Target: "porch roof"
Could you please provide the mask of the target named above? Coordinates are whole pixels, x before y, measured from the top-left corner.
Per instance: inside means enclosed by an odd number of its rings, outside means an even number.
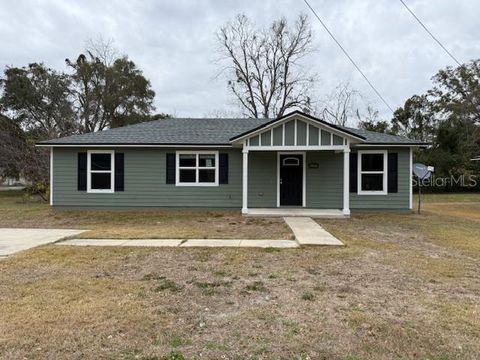
[[[337,131],[348,136],[363,141],[367,139],[362,135],[357,134],[350,129],[332,124],[318,118],[312,116],[308,114],[303,113],[299,111],[295,111],[278,118],[273,119],[243,133],[235,136],[230,139],[231,142],[236,141],[249,136],[249,135],[259,131],[264,130],[268,128],[289,118],[293,118],[296,116],[307,119],[314,122],[322,125],[327,128]]]

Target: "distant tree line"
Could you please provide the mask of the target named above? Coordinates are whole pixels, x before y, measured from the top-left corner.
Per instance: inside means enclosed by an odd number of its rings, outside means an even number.
[[[74,60],[66,59],[66,71],[59,71],[49,68],[42,63],[32,63],[22,67],[6,67],[0,81],[0,177],[16,177],[21,176],[33,184],[32,191],[45,195],[45,190],[48,183],[48,150],[34,147],[35,142],[65,136],[102,130],[155,119],[168,117],[164,114],[153,114],[154,109],[153,102],[155,94],[141,70],[126,56],[118,56],[109,44],[92,44]]]
[[[438,72],[432,79],[432,88],[424,94],[413,96],[406,100],[403,106],[397,109],[390,121],[367,120],[360,123],[364,129],[401,135],[431,143],[429,148],[415,151],[415,161],[435,166],[435,177],[443,177],[476,176],[480,175],[480,162],[471,160],[480,155],[480,58],[456,67],[448,67]],[[441,187],[436,190],[447,190],[456,191],[469,189],[456,184],[452,186]],[[480,186],[480,176],[477,180]]]

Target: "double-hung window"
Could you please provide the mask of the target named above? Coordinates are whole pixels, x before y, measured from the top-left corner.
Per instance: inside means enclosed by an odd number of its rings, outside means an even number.
[[[178,151],[176,154],[176,186],[218,186],[218,151]]]
[[[109,193],[114,192],[114,151],[96,150],[91,150],[87,152],[87,192],[96,193]]]
[[[387,194],[387,151],[367,150],[358,152],[358,194],[369,195],[382,195]]]

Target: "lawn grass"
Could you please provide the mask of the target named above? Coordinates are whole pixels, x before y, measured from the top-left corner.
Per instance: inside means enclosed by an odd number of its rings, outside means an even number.
[[[425,210],[429,212],[434,212],[440,215],[447,215],[457,219],[458,220],[465,218],[476,220],[480,220],[480,193],[460,193],[428,194],[422,194],[422,202],[421,209]],[[415,211],[417,211],[418,201],[418,195],[415,195],[413,202]]]
[[[353,359],[478,359],[480,352],[480,222],[469,216],[453,216],[444,212],[445,207],[433,205],[421,214],[356,214],[349,220],[318,220],[321,224],[344,242],[346,247],[311,247],[287,250],[234,248],[97,248],[48,245],[17,254],[0,262],[0,358],[125,359]],[[477,204],[469,201],[470,212],[475,213]]]
[[[1,191],[0,196],[0,227],[29,228],[62,228],[85,229],[91,230],[75,236],[77,238],[115,238],[130,239],[153,238],[179,238],[183,239],[194,238],[277,239],[293,239],[293,235],[290,229],[282,219],[270,218],[244,218],[239,211],[214,211],[140,210],[59,210],[53,209],[47,204],[39,199],[27,199],[23,196],[21,191]]]
[[[422,200],[426,203],[443,203],[474,202],[480,202],[480,193],[465,192],[463,193],[426,193],[422,194]],[[414,205],[417,204],[418,199],[417,194],[414,194]]]

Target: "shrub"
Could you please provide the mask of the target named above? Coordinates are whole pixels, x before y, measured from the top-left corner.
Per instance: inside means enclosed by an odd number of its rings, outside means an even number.
[[[308,301],[312,301],[314,298],[314,294],[310,292],[309,293],[308,291],[303,293],[301,299],[302,297],[302,300]]]

